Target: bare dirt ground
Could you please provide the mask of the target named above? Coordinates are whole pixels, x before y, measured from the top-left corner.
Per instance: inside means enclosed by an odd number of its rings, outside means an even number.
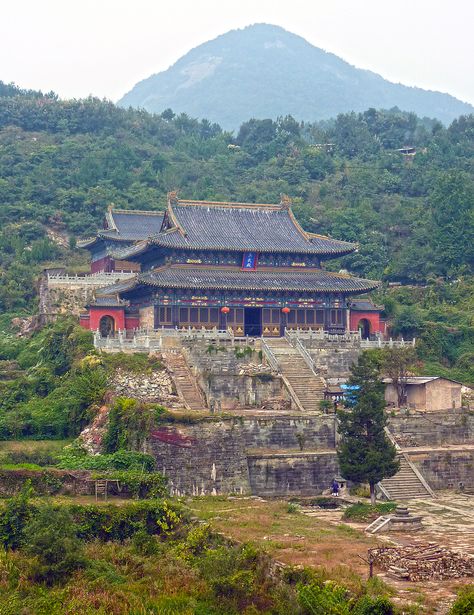
[[[414,534],[389,532],[372,536],[364,532],[368,523],[342,522],[342,509],[324,510],[314,507],[303,507],[296,513],[287,501],[263,500],[259,498],[196,498],[191,501],[190,506],[199,517],[209,521],[215,529],[240,541],[253,541],[264,546],[275,559],[289,565],[302,565],[322,568],[333,578],[349,587],[355,587],[368,576],[368,566],[363,560],[369,548],[384,544],[401,544],[435,542],[451,549],[474,555],[474,496],[457,495],[447,491],[435,499],[424,499],[402,502],[414,513],[422,515],[425,529]],[[455,598],[457,587],[474,582],[468,578],[456,580],[413,582],[395,580],[387,576],[384,571],[375,569],[375,573],[395,591],[394,600],[400,604],[409,606],[417,612],[429,615],[445,615]]]

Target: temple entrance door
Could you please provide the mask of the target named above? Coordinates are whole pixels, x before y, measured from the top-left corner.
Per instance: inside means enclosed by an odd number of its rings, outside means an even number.
[[[367,318],[366,320],[365,318],[360,320],[358,324],[358,328],[361,332],[362,339],[368,339],[370,336],[370,323]]]
[[[262,333],[262,308],[245,308],[244,313],[244,331],[245,335],[256,337],[260,337]]]
[[[115,322],[113,317],[106,315],[101,318],[99,324],[99,330],[102,337],[108,337],[113,335],[115,330]]]

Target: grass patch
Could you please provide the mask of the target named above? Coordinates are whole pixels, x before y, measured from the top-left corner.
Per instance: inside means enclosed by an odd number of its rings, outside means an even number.
[[[70,444],[71,440],[22,440],[0,441],[0,465],[4,468],[11,466],[19,467],[25,464],[44,466],[53,466],[57,463],[60,454],[65,446]]]
[[[157,357],[142,353],[135,353],[131,354],[121,353],[116,353],[110,354],[104,353],[101,357],[101,361],[106,368],[112,371],[119,369],[138,374],[150,373],[154,371],[160,371],[164,369],[164,365]]]
[[[365,522],[374,520],[380,516],[394,511],[397,506],[395,502],[378,503],[374,505],[359,502],[350,506],[345,510],[342,519],[347,520]]]

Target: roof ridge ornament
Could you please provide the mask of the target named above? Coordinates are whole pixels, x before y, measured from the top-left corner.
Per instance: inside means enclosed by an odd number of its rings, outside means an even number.
[[[288,210],[291,208],[292,204],[292,199],[287,195],[281,192],[280,197],[280,204],[283,210],[284,209]]]
[[[178,190],[176,190],[168,192],[168,203],[171,205],[178,205]]]
[[[115,222],[113,217],[114,207],[114,203],[111,202],[107,207],[107,210],[105,218],[106,218],[107,228],[106,230],[115,231],[118,233],[118,229]]]

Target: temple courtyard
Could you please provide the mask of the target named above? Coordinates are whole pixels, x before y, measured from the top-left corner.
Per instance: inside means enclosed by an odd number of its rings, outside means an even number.
[[[369,567],[366,561],[369,549],[385,546],[425,545],[429,543],[474,557],[474,521],[473,496],[439,491],[435,499],[416,499],[402,502],[413,514],[422,516],[423,529],[410,533],[381,531],[373,536],[365,531],[370,522],[358,522],[343,519],[344,507],[329,510],[310,505],[312,500],[301,500],[297,505],[287,500],[267,500],[257,497],[243,497],[193,498],[189,503],[196,515],[210,523],[213,528],[238,541],[252,541],[264,547],[273,558],[285,565],[316,567],[347,586],[356,587],[369,576]],[[424,580],[419,582],[405,581],[393,578],[375,564],[374,576],[392,589],[395,601],[411,609],[409,613],[428,613],[432,615],[445,615],[454,600],[457,588],[469,582],[469,578]],[[348,495],[348,502],[361,501]]]

